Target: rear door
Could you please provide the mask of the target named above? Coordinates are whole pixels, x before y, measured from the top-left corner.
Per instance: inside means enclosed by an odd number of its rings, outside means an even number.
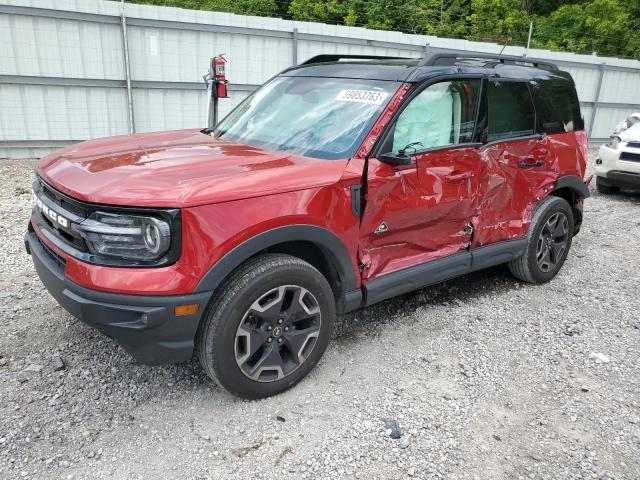
[[[474,221],[475,234],[473,240],[473,246],[480,246],[524,236],[528,226],[527,219],[547,185],[557,176],[557,166],[553,152],[549,147],[547,139],[536,131],[536,114],[528,82],[499,79],[489,79],[486,87],[487,116],[486,145],[480,150],[483,164],[483,171],[479,185],[478,217]]]
[[[368,161],[365,204],[360,233],[360,260],[366,267],[363,272],[363,280],[369,280],[391,272],[439,258],[466,249],[471,237],[471,220],[476,210],[476,195],[481,164],[475,141],[475,129],[481,94],[481,80],[477,78],[447,80],[426,85],[412,96],[391,126],[379,151],[396,153],[410,145],[407,151],[412,153],[410,165],[393,166],[372,157]]]

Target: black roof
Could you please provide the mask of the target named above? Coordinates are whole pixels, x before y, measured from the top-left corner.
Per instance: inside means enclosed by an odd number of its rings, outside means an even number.
[[[330,77],[339,78],[370,79],[403,82],[417,82],[444,75],[475,74],[508,79],[531,80],[542,80],[563,79],[574,83],[569,74],[558,69],[555,64],[544,61],[518,57],[471,53],[467,54],[445,54],[439,53],[420,59],[401,57],[390,57],[359,55],[319,55],[308,60],[299,66],[288,69],[282,74],[288,76]]]

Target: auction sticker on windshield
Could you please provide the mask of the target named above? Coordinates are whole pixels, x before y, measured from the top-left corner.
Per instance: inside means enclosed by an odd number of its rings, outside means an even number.
[[[387,92],[361,90],[351,90],[345,89],[340,92],[336,98],[336,100],[343,101],[363,103],[377,105],[381,105],[388,95]]]

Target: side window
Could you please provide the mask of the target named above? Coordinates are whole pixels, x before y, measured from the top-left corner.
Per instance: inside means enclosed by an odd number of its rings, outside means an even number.
[[[411,143],[418,150],[472,142],[479,97],[480,85],[480,80],[473,79],[442,82],[431,85],[418,94],[402,112],[397,120],[393,136],[393,152],[397,152]]]
[[[538,132],[548,134],[568,132],[578,130],[582,130],[584,127],[577,95],[574,87],[566,82],[537,81],[530,84],[538,118],[537,123]]]
[[[535,111],[529,90],[526,83],[520,82],[504,82],[492,80],[488,82],[487,100],[488,104],[488,128],[487,141],[490,142],[499,140],[533,135],[535,130]]]

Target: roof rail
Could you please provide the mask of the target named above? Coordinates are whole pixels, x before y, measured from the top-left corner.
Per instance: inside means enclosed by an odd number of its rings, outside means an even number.
[[[448,65],[455,65],[458,59],[469,59],[492,60],[499,63],[506,64],[525,63],[530,64],[535,67],[545,67],[549,69],[558,70],[557,65],[551,62],[536,60],[538,59],[530,59],[523,57],[505,55],[487,54],[472,52],[466,53],[437,53],[426,56],[419,64],[419,66]]]
[[[419,59],[407,57],[380,56],[372,55],[362,55],[340,54],[322,54],[313,57],[305,61],[300,65],[308,65],[317,63],[332,62],[337,62],[343,59],[350,59],[373,60],[419,60]]]

